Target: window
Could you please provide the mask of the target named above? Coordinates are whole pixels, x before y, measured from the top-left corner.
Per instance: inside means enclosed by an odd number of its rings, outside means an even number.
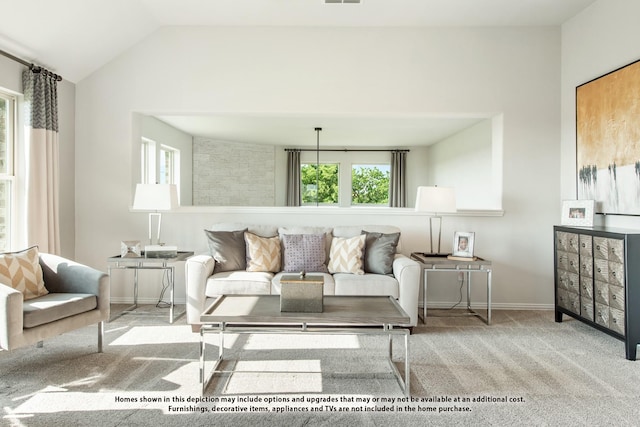
[[[157,150],[158,143],[148,138],[141,138],[141,183],[176,184],[179,188],[180,166],[180,150],[174,148],[167,145],[160,145],[160,149]]]
[[[13,204],[13,191],[15,179],[14,172],[15,122],[16,124],[16,97],[0,91],[0,251],[7,251],[11,249],[11,239]]]
[[[316,164],[301,164],[301,178],[302,184],[301,189],[303,205],[319,204],[326,205],[337,205],[339,200],[339,165],[332,163],[320,163],[318,175]],[[317,183],[319,184],[319,189],[315,188]]]
[[[156,183],[155,154],[156,149],[156,145],[155,141],[146,138],[142,138],[141,143],[141,183],[146,184],[152,183]]]
[[[179,159],[180,154],[179,150],[168,146],[162,145],[160,151],[160,167],[159,184],[179,184],[179,166],[180,162]]]
[[[389,205],[390,165],[386,164],[382,165],[368,164],[353,164],[351,174],[351,205]]]

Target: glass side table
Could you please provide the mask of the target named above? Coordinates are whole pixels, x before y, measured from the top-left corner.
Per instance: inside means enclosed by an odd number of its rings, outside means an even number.
[[[492,271],[492,265],[491,261],[480,258],[465,260],[455,260],[449,259],[445,256],[441,257],[431,257],[419,252],[415,252],[411,254],[411,259],[419,262],[423,270],[423,313],[422,317],[423,323],[426,323],[427,313],[427,298],[428,276],[429,272],[446,272],[465,273],[467,285],[467,309],[469,313],[479,317],[484,320],[487,325],[491,325],[491,293]],[[486,274],[487,280],[487,301],[486,318],[471,307],[471,273],[481,273]]]
[[[148,258],[144,256],[144,252],[141,256],[131,256],[123,257],[119,255],[108,258],[108,273],[110,277],[113,269],[133,270],[134,274],[133,293],[134,303],[119,314],[111,318],[112,320],[124,314],[133,313],[138,306],[138,272],[141,270],[162,270],[168,273],[168,286],[170,290],[169,317],[169,322],[172,323],[184,313],[180,313],[177,317],[174,317],[174,311],[175,263],[186,260],[195,253],[191,251],[178,251],[177,255],[173,257],[158,257]]]

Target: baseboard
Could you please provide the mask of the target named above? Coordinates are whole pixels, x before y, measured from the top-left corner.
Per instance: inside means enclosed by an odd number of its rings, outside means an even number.
[[[110,301],[113,304],[133,304],[133,299],[130,297],[112,297]],[[148,298],[138,297],[138,304],[142,305],[155,304],[159,303],[157,298]],[[186,304],[186,299],[182,298],[174,298],[174,304],[178,305],[182,305]],[[162,300],[168,303],[169,299],[167,298]]]
[[[554,304],[541,304],[519,303],[492,303],[491,306],[492,310],[554,310]],[[449,309],[456,305],[456,302],[432,302],[427,304],[427,309]],[[486,302],[474,302],[471,308],[478,309],[485,309],[486,311],[487,306]],[[456,308],[466,308],[466,300],[457,304]],[[422,310],[422,304],[420,304],[418,309]]]

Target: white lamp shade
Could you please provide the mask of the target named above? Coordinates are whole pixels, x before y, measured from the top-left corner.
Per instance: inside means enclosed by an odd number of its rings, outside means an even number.
[[[134,198],[133,209],[147,211],[168,211],[177,208],[179,205],[177,191],[177,186],[174,184],[137,184]]]
[[[454,213],[457,211],[456,204],[455,192],[453,188],[430,186],[419,186],[417,189],[416,201],[415,206],[415,211],[424,212],[428,212],[436,214],[441,213]]]

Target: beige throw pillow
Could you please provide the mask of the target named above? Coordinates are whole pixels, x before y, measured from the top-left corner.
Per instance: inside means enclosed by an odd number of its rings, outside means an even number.
[[[363,251],[365,243],[366,235],[362,234],[351,238],[346,238],[334,237],[331,244],[330,257],[328,267],[329,273],[339,273],[364,274],[363,265]]]
[[[49,293],[44,284],[42,268],[39,263],[39,255],[37,246],[35,246],[20,252],[0,254],[0,283],[10,286],[18,291],[22,292],[24,300],[32,299]]]
[[[247,263],[246,270],[258,272],[279,272],[281,263],[281,249],[280,240],[278,236],[267,238],[259,236],[249,232],[244,233],[247,252]]]

